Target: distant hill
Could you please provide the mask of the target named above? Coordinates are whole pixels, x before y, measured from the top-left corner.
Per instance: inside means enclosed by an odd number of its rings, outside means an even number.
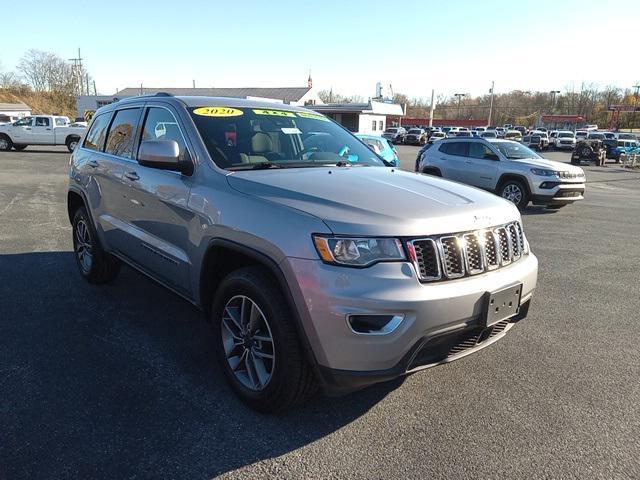
[[[17,88],[15,89],[0,89],[0,103],[13,103],[22,102],[29,106],[34,114],[54,114],[67,116],[73,120],[76,116],[76,105],[75,98],[70,96],[48,92],[35,92],[25,88]]]

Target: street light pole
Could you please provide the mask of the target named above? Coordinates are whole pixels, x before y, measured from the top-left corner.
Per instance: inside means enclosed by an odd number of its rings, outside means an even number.
[[[558,94],[561,92],[557,90],[552,90],[554,91],[550,91],[552,103],[551,110],[551,114],[553,114],[555,110],[555,106],[556,94]]]
[[[491,126],[492,124],[493,103],[494,95],[494,81],[492,81],[492,85],[490,91],[490,102],[488,119],[488,123],[487,127]]]
[[[462,96],[463,97],[467,95],[463,93],[455,93],[454,96],[456,96],[458,99],[458,119],[460,119],[461,100]]]

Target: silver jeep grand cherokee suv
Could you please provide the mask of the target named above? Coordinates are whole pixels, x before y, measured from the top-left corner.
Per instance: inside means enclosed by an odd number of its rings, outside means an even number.
[[[338,124],[312,111],[296,107],[229,98],[183,97],[160,94],[127,99],[101,108],[71,158],[68,209],[77,263],[81,275],[92,284],[113,281],[122,262],[130,265],[204,310],[212,324],[216,354],[230,385],[243,401],[262,411],[282,411],[302,401],[320,387],[329,394],[339,394],[459,358],[495,342],[527,314],[537,278],[537,258],[530,252],[517,208],[502,198],[452,182],[387,167],[378,156]]]

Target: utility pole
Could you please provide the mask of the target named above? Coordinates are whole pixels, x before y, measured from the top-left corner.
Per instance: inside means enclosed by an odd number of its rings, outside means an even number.
[[[84,82],[82,77],[83,75],[83,70],[82,59],[81,55],[80,48],[78,48],[78,57],[76,58],[69,59],[69,61],[73,62],[73,76],[77,86],[79,95],[84,95]],[[89,94],[88,89],[87,90],[87,94]]]
[[[196,84],[195,80],[196,79],[192,80],[193,89],[194,89],[196,88]]]
[[[140,86],[140,94],[142,97],[143,93],[143,83],[141,83]]]
[[[494,95],[494,81],[492,81],[492,85],[490,91],[490,102],[488,119],[488,123],[487,127],[491,126],[492,124],[493,105]]]
[[[636,111],[638,107],[638,98],[640,87],[640,85],[633,85],[635,86],[631,87],[635,89],[634,96],[634,107],[631,124],[630,129],[632,132],[635,124],[636,115]]]
[[[434,102],[434,97],[435,91],[436,90],[432,89],[431,97],[431,101],[429,119],[429,127],[431,128],[433,125],[433,119],[435,107]]]
[[[97,92],[95,80],[93,80],[93,86],[94,96],[97,96]]]
[[[461,105],[461,98],[467,95],[463,93],[454,93],[454,97],[455,95],[458,99],[458,112],[457,116],[459,120],[460,119]]]

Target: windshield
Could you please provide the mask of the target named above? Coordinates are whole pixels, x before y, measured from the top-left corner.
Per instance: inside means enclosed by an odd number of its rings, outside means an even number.
[[[205,106],[191,109],[192,118],[213,160],[219,167],[230,170],[240,170],[264,168],[285,168],[336,165],[342,166],[348,164],[374,166],[384,166],[384,161],[347,131],[323,115],[312,112],[257,108],[233,108],[221,106]]]
[[[571,132],[559,132],[558,135],[559,138],[573,138],[574,136],[575,135]]]
[[[407,133],[412,134],[420,134],[423,132],[419,129],[412,129]]]
[[[530,159],[538,159],[543,158],[527,147],[519,143],[515,142],[496,142],[492,143],[506,158],[511,160]]]
[[[385,131],[385,133],[397,133],[398,131],[398,129],[396,128],[387,128]]]
[[[594,133],[590,134],[588,136],[589,139],[599,139],[601,140],[605,138],[604,134]]]

